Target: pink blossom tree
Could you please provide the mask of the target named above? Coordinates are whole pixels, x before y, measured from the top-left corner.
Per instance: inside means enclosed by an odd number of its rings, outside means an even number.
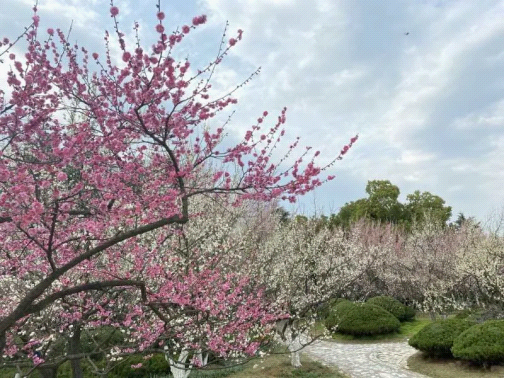
[[[43,340],[31,337],[21,348],[16,337],[41,311],[63,315],[62,301],[74,297],[86,298],[86,307],[99,309],[96,322],[106,323],[110,312],[103,305],[112,291],[125,291],[138,298],[139,304],[125,306],[122,323],[137,319],[134,337],[146,341],[143,347],[155,342],[162,332],[178,330],[167,319],[171,304],[212,312],[221,328],[238,320],[227,320],[219,306],[222,296],[240,319],[237,328],[245,328],[242,342],[223,341],[226,346],[207,344],[209,348],[218,352],[237,350],[253,354],[255,343],[247,338],[247,331],[256,321],[269,320],[259,297],[248,295],[246,278],[222,275],[216,267],[198,271],[191,267],[170,278],[157,244],[173,236],[178,227],[191,220],[190,204],[199,197],[212,195],[232,199],[235,206],[247,200],[269,201],[273,199],[294,200],[334,177],[322,178],[323,172],[346,153],[358,137],[353,137],[331,164],[319,168],[314,161],[319,152],[309,155],[309,147],[289,165],[288,158],[297,148],[298,140],[291,144],[284,158],[276,162],[272,159],[284,134],[285,108],[267,129],[268,112],[263,112],[241,141],[230,147],[222,147],[225,125],[206,127],[215,116],[237,101],[230,92],[211,100],[209,93],[213,71],[232,47],[241,39],[242,31],[227,42],[223,38],[218,56],[206,67],[193,70],[189,61],[175,62],[172,52],[188,33],[206,21],[206,16],[195,17],[191,23],[172,33],[165,32],[164,15],[158,6],[156,30],[159,38],[149,49],[144,49],[138,40],[136,46],[128,46],[116,20],[121,11],[113,5],[110,9],[123,62],[115,63],[108,48],[114,39],[106,32],[106,54],[104,58],[69,42],[60,29],[40,30],[35,7],[32,26],[25,32],[28,48],[24,57],[18,57],[11,51],[12,43],[4,39],[0,48],[0,58],[11,65],[7,81],[9,92],[0,89],[0,233],[2,240],[0,251],[0,302],[4,305],[0,310],[0,350],[8,357],[25,348],[37,365],[42,362],[32,349]],[[76,309],[65,316],[74,322],[83,320],[83,312]],[[212,290],[194,293],[204,282],[216,284]],[[208,162],[220,163],[209,181]],[[164,279],[150,282],[145,273]],[[189,300],[184,297],[188,292],[196,295]],[[100,291],[104,296],[85,296]]]

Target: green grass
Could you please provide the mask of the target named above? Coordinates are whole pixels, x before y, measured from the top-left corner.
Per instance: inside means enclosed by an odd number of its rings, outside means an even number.
[[[399,334],[404,337],[409,338],[416,334],[420,330],[425,326],[431,323],[433,321],[427,316],[419,316],[415,319],[410,321],[402,322],[400,327]]]
[[[241,371],[234,372],[222,377],[238,378],[257,377],[268,378],[280,378],[315,377],[323,377],[340,378],[345,376],[336,368],[324,366],[318,362],[314,361],[303,354],[301,356],[302,367],[297,369],[291,366],[291,359],[289,354],[273,354],[264,357],[252,360],[245,364]]]
[[[441,378],[504,378],[504,366],[494,365],[488,368],[485,368],[462,361],[446,358],[431,358],[427,357],[420,352],[418,352],[410,357],[407,362],[408,368],[413,371],[430,377]]]

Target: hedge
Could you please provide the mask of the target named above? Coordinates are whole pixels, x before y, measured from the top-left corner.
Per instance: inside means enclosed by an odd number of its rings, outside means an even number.
[[[367,303],[374,305],[379,306],[383,308],[392,314],[400,321],[405,321],[414,318],[416,312],[411,308],[404,305],[399,301],[389,296],[377,296],[367,300]]]
[[[461,319],[446,319],[444,320],[439,320],[427,325],[412,337],[408,341],[411,346],[431,356],[438,357],[452,357],[451,349],[456,338],[463,332],[475,324],[475,322]]]
[[[339,299],[335,306],[332,307],[329,312],[329,316],[325,320],[325,325],[327,329],[331,331],[335,331],[335,329],[339,324],[348,311],[354,309],[357,305],[350,301],[343,299]]]
[[[336,307],[337,313],[339,307],[341,314],[336,330],[341,333],[359,336],[382,334],[398,331],[400,326],[399,320],[390,313],[381,307],[365,303],[348,305],[350,304],[342,303]]]
[[[460,334],[455,340],[451,350],[454,357],[473,362],[482,364],[503,363],[504,359],[504,320],[489,320],[481,324],[474,325]]]

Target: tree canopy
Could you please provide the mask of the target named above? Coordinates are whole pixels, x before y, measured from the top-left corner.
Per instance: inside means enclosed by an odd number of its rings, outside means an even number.
[[[367,182],[366,191],[368,197],[349,202],[344,205],[337,214],[330,215],[330,224],[347,228],[351,225],[350,224],[362,219],[384,223],[390,223],[405,227],[409,229],[415,224],[421,224],[425,222],[428,217],[441,225],[445,225],[451,216],[451,206],[445,206],[445,201],[440,197],[429,192],[421,192],[417,189],[414,193],[407,195],[407,203],[401,203],[398,199],[400,194],[400,190],[398,186],[394,185],[388,180],[372,180]]]

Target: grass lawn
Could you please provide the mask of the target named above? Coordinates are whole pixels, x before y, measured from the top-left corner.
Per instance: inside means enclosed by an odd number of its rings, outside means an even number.
[[[225,377],[233,378],[254,377],[275,378],[280,377],[284,378],[307,377],[326,377],[339,378],[346,377],[335,368],[325,366],[307,357],[303,353],[301,356],[302,367],[298,369],[291,367],[291,359],[289,354],[272,354],[259,359],[255,359],[245,364],[241,371],[234,372]]]
[[[487,369],[479,366],[473,365],[457,360],[446,358],[447,359],[425,357],[421,352],[419,352],[410,357],[407,362],[409,369],[430,377],[447,378],[504,378],[504,367],[495,365]]]

